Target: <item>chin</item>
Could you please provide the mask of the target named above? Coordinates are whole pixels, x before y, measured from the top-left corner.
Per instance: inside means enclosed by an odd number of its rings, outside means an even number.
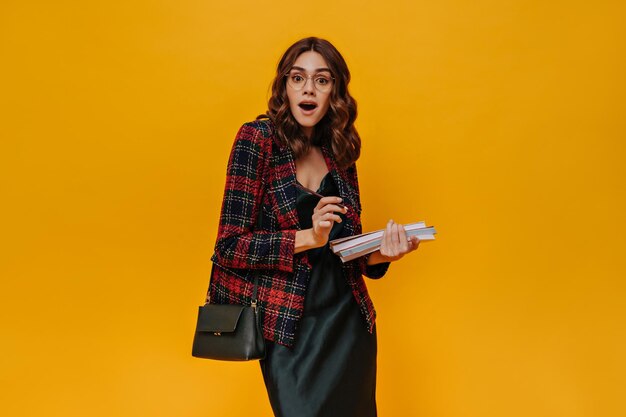
[[[301,127],[306,128],[312,128],[318,124],[319,120],[318,118],[312,119],[310,118],[306,118],[294,117],[296,121]]]
[[[316,113],[308,116],[301,114],[299,106],[294,109],[291,109],[293,117],[300,126],[304,129],[310,128],[314,128],[323,118],[326,112],[327,111],[319,112],[320,108]]]
[[[306,128],[312,128],[316,126],[317,125],[317,121],[313,123],[314,122],[308,121],[303,121],[305,122],[298,121],[298,123],[301,127]]]

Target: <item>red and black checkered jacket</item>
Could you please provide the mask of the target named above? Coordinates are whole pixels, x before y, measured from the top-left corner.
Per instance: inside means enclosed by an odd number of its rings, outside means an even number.
[[[255,274],[259,274],[258,303],[264,338],[288,347],[294,344],[299,321],[303,313],[307,284],[312,270],[307,251],[294,253],[296,231],[301,230],[296,207],[296,168],[293,154],[289,146],[281,146],[274,135],[274,126],[270,120],[265,119],[244,123],[237,133],[228,162],[226,182],[215,249],[212,259],[214,266],[207,297],[212,303],[229,304],[250,304]],[[360,219],[361,208],[356,163],[346,169],[339,169],[329,149],[323,146],[322,151],[328,167],[348,210],[344,218],[341,237],[360,234],[362,230]],[[358,304],[368,330],[373,331],[376,314],[362,275],[372,278],[380,278],[386,273],[389,263],[367,266],[365,256],[342,264],[344,275]],[[257,223],[261,211],[261,224]]]

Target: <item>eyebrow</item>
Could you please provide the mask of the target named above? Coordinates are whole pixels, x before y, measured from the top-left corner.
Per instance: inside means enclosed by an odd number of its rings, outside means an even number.
[[[319,68],[315,69],[315,72],[331,72],[329,68],[323,67],[325,68]],[[290,71],[293,70],[299,70],[305,72],[307,71],[303,68],[298,66],[294,66],[292,67],[291,67]]]

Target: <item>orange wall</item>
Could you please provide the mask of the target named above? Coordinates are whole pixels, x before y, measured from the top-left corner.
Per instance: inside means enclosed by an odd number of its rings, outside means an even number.
[[[359,104],[358,127],[364,142],[359,167],[366,229],[382,228],[389,217],[402,223],[423,220],[438,227],[438,238],[391,267],[385,279],[368,282],[379,316],[379,412],[380,416],[461,417],[609,417],[626,415],[622,394],[626,391],[625,222],[625,7],[618,1],[506,1],[374,2],[130,1],[84,2],[4,1],[0,7],[0,100],[2,227],[0,325],[0,413],[7,416],[173,417],[271,415],[257,363],[220,363],[191,358],[191,343],[198,305],[204,301],[230,146],[240,125],[265,111],[269,85],[282,51],[301,37],[315,35],[330,39],[345,56],[353,75],[351,90]]]

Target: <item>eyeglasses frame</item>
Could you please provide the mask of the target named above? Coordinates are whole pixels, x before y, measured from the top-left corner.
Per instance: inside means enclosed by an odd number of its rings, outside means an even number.
[[[304,82],[303,86],[299,89],[297,89],[293,87],[295,91],[299,91],[303,90],[310,79],[313,81],[314,88],[319,92],[323,93],[328,92],[332,89],[332,85],[331,88],[327,91],[322,91],[320,90],[312,79],[315,75],[319,74],[320,73],[315,73],[317,74],[309,75],[305,74],[302,76],[306,78],[305,84]],[[283,77],[289,77],[291,70],[283,75],[285,76]],[[331,76],[329,77],[333,80],[333,84],[336,80],[335,77]],[[289,84],[289,79],[287,79],[287,84]]]

